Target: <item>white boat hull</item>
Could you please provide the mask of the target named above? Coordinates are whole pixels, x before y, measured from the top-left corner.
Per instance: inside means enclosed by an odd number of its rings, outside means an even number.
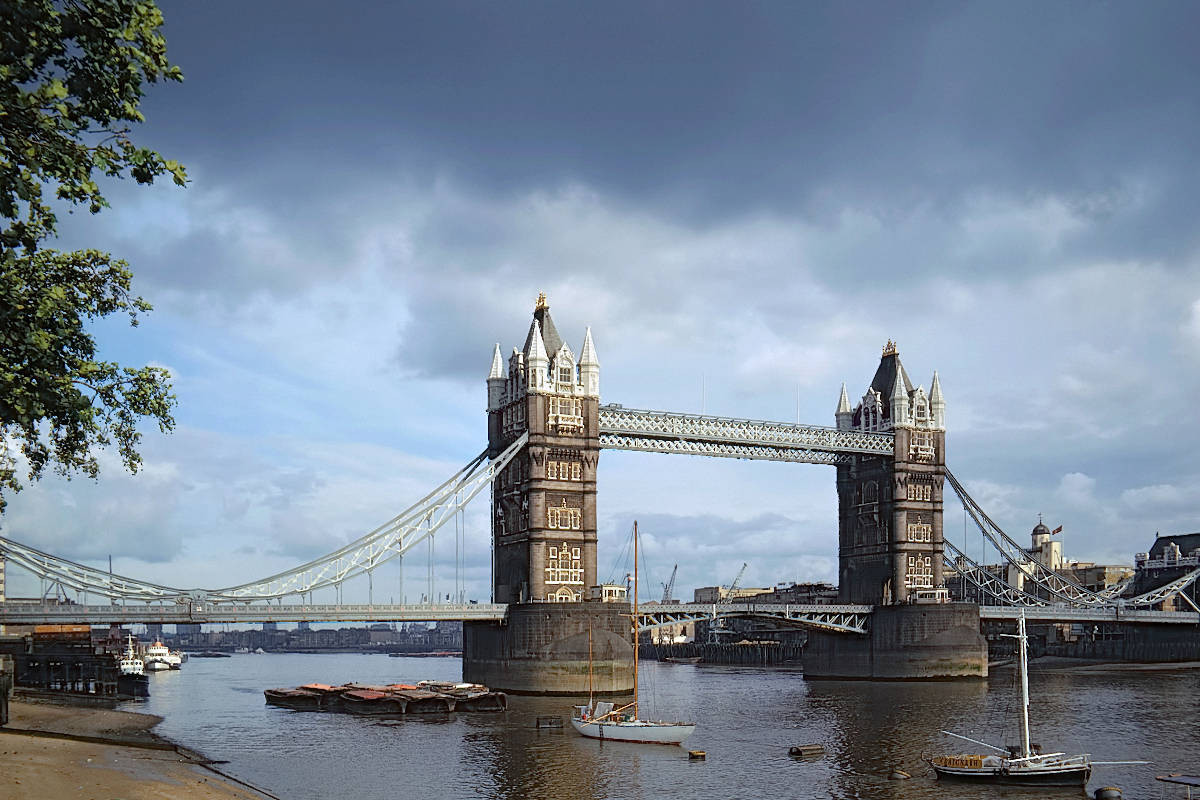
[[[155,659],[146,661],[144,665],[146,671],[164,671],[170,669],[170,665],[165,661]]]
[[[608,721],[594,722],[572,717],[571,721],[574,728],[583,736],[602,740],[644,743],[670,744],[679,745],[695,731],[696,725],[685,723],[651,722],[638,720],[632,721]]]

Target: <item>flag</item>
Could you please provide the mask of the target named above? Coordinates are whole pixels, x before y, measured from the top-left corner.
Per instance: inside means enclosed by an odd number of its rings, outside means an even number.
[[[1058,534],[1058,533],[1062,532],[1063,528],[1062,524],[1052,531],[1051,532],[1052,535]]]

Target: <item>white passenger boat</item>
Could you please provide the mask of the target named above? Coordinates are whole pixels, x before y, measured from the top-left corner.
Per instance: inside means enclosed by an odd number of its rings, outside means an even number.
[[[597,702],[590,698],[587,705],[575,706],[571,721],[574,728],[584,736],[597,739],[641,743],[670,744],[679,745],[697,729],[695,723],[642,720],[638,716],[638,644],[638,534],[636,521],[634,527],[634,595],[632,611],[634,637],[634,693],[633,702],[619,707],[610,702]],[[592,658],[590,630],[589,633],[589,686],[590,690]]]
[[[151,671],[162,671],[171,669],[171,654],[168,648],[160,641],[156,640],[153,644],[147,647],[144,656],[145,669]]]

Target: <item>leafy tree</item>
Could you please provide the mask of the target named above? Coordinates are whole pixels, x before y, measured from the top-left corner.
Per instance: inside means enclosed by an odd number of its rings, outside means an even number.
[[[179,186],[187,182],[182,166],[132,142],[130,126],[145,120],[139,108],[146,83],[183,80],[179,68],[168,63],[160,9],[147,0],[0,0],[0,437],[0,511],[4,505],[3,492],[22,488],[8,449],[18,447],[29,462],[29,480],[36,480],[50,464],[59,473],[98,476],[97,448],[115,443],[127,469],[138,470],[139,418],[150,418],[165,433],[173,428],[174,397],[167,371],[153,367],[131,368],[96,359],[96,344],[86,329],[89,322],[114,313],[127,313],[133,326],[150,305],[130,292],[131,274],[126,263],[94,250],[60,252],[43,246],[57,234],[56,207],[85,206],[93,214],[108,206],[99,181],[128,177],[145,185],[168,173]]]

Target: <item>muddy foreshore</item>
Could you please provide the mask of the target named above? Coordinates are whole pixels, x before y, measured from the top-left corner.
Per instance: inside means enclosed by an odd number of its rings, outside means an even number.
[[[133,797],[151,800],[277,800],[274,796],[220,772],[213,762],[152,732],[161,719],[157,716],[98,708],[25,701],[18,697],[11,700],[9,723],[0,729],[0,796],[6,800],[43,800],[49,797],[95,798]]]

